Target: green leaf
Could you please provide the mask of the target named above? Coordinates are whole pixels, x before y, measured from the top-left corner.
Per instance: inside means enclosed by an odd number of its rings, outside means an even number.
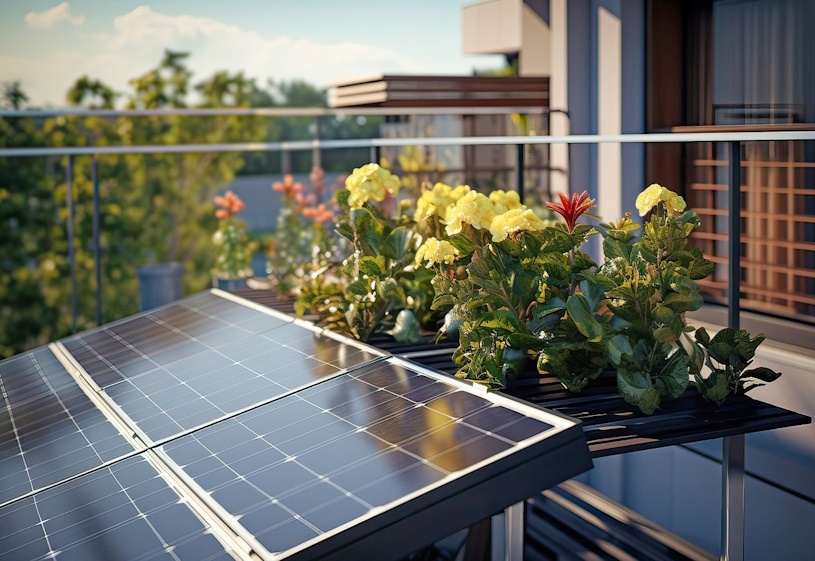
[[[661,371],[654,380],[654,384],[661,396],[670,399],[675,399],[681,396],[687,387],[689,382],[689,358],[684,352],[678,351],[672,355],[662,367]]]
[[[382,251],[384,256],[395,261],[400,262],[408,258],[412,261],[414,253],[413,249],[415,246],[415,234],[410,230],[402,225],[392,230],[385,240]]]
[[[605,294],[603,288],[591,280],[585,279],[579,283],[580,290],[588,302],[589,308],[593,313],[596,310],[600,302],[605,298]]]
[[[618,392],[627,403],[637,406],[645,415],[652,415],[659,405],[660,401],[659,391],[651,383],[648,375],[638,371],[635,369],[619,368],[617,378]]]
[[[622,356],[628,356],[633,358],[633,349],[627,337],[622,334],[617,334],[608,341],[607,346],[607,351],[609,360],[615,367],[619,367],[622,361]]]
[[[380,256],[364,256],[358,260],[359,274],[369,276],[375,279],[386,276],[385,263],[384,257]]]
[[[702,327],[696,330],[695,338],[697,342],[701,345],[706,347],[710,342],[710,337],[705,328]]]
[[[667,324],[674,316],[674,312],[670,309],[662,304],[658,304],[652,311],[652,318],[659,323],[663,324]]]
[[[460,256],[463,257],[472,254],[475,250],[479,248],[479,245],[472,241],[466,236],[462,234],[456,234],[448,239],[449,243],[455,247],[458,251]]]
[[[395,323],[393,328],[385,332],[393,336],[397,342],[405,344],[412,344],[420,341],[420,326],[413,313],[409,310],[404,309],[399,312],[395,320]]]
[[[368,255],[380,255],[382,252],[382,246],[385,235],[385,226],[366,208],[352,209],[350,215],[356,236],[361,246],[362,251]]]
[[[478,324],[479,328],[485,328],[493,330],[502,331],[509,333],[528,333],[527,327],[513,312],[506,310],[496,310],[484,314]]]
[[[591,342],[599,342],[603,337],[604,332],[602,326],[596,319],[588,301],[582,294],[574,294],[568,298],[567,305],[567,310],[570,317],[580,332]]]
[[[527,361],[526,353],[523,350],[510,347],[506,347],[502,353],[502,374],[507,379],[516,379],[523,369]]]
[[[781,375],[781,373],[776,372],[771,369],[764,367],[759,367],[746,371],[741,375],[742,379],[747,378],[754,378],[767,383],[777,380]]]
[[[724,402],[730,392],[729,389],[727,375],[725,371],[716,369],[712,371],[708,378],[704,379],[700,379],[700,377],[696,377],[697,384],[697,388],[704,398],[719,405]]]
[[[349,284],[347,289],[349,293],[359,296],[364,296],[368,294],[370,290],[371,281],[367,280],[360,279]]]
[[[350,196],[350,192],[346,189],[340,189],[335,192],[334,196],[338,207],[341,209],[346,209],[350,207],[348,200]]]
[[[514,349],[519,349],[539,351],[546,347],[547,343],[546,341],[533,335],[522,333],[513,333],[508,336],[507,340]]]

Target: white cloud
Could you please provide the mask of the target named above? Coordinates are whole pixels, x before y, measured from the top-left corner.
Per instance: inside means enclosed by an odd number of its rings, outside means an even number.
[[[49,9],[39,12],[29,12],[24,17],[24,21],[31,27],[43,29],[50,29],[62,21],[67,21],[73,25],[78,26],[85,22],[85,15],[79,15],[75,16],[70,13],[70,4],[67,2],[63,2]]]
[[[165,48],[192,53],[188,62],[197,79],[202,79],[219,70],[244,71],[247,76],[259,78],[261,84],[268,78],[279,79],[303,78],[322,87],[336,80],[387,72],[419,72],[416,63],[391,49],[354,42],[343,42],[327,44],[284,36],[271,38],[207,17],[187,15],[171,16],[154,11],[148,6],[141,6],[126,14],[113,19],[114,33],[100,36],[103,51],[125,55],[136,53],[148,63],[145,69],[156,64]]]
[[[64,104],[64,94],[77,78],[86,75],[100,80],[123,94],[132,91],[128,81],[157,66],[165,49],[191,53],[186,63],[194,74],[193,82],[204,80],[218,70],[243,71],[246,76],[257,79],[258,85],[265,86],[267,79],[281,80],[304,79],[322,88],[333,82],[385,73],[450,72],[446,66],[432,67],[426,60],[422,65],[391,48],[352,41],[321,43],[314,40],[286,36],[268,37],[210,17],[187,15],[169,15],[158,12],[146,5],[114,18],[111,31],[102,33],[84,29],[82,35],[69,42],[60,40],[58,48],[54,43],[56,38],[44,42],[40,34],[29,34],[24,43],[6,48],[0,36],[0,67],[3,75],[20,79],[33,104]]]

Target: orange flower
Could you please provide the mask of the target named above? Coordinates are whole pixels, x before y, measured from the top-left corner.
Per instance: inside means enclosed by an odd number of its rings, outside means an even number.
[[[273,183],[272,188],[274,190],[283,193],[287,199],[292,200],[296,198],[297,194],[304,190],[303,184],[295,182],[292,175],[288,174],[284,177],[282,182],[277,182]]]
[[[323,169],[316,165],[312,170],[310,174],[310,178],[312,183],[312,188],[315,193],[321,193],[325,190],[324,177],[324,173]]]
[[[315,222],[323,224],[334,218],[335,214],[332,210],[327,208],[325,204],[322,203],[317,206],[305,208],[301,211],[304,217],[313,219]]]
[[[216,218],[221,219],[232,217],[242,211],[245,207],[245,205],[239,197],[231,191],[227,191],[224,196],[216,196],[214,199],[215,206],[222,207],[217,209],[215,214]]]

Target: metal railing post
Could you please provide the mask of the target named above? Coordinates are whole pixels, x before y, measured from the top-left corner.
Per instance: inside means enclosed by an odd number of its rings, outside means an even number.
[[[525,195],[525,144],[518,144],[516,147],[516,187],[521,203],[524,203]]]
[[[319,145],[318,145],[313,148],[312,153],[312,168],[317,167],[322,167],[321,149]],[[319,116],[314,116],[314,134],[313,136],[315,140],[320,141],[321,139],[322,118]]]
[[[723,438],[722,459],[722,486],[721,551],[720,558],[724,561],[744,561],[744,524],[745,504],[744,495],[745,473],[745,436],[742,434]],[[728,254],[728,322],[730,328],[740,329],[741,231],[741,142],[731,140],[728,144],[729,157],[728,198],[729,205]]]
[[[66,221],[66,232],[68,248],[68,259],[70,282],[70,308],[72,320],[72,333],[76,333],[77,325],[77,291],[76,268],[74,217],[73,183],[74,157],[69,155],[68,158],[66,172],[66,208],[67,212]]]
[[[93,210],[92,227],[93,245],[95,268],[96,290],[96,315],[97,325],[102,325],[103,320],[102,287],[101,250],[100,241],[100,199],[99,190],[98,157],[94,154],[91,161],[91,173],[93,189]]]
[[[280,152],[281,162],[281,175],[286,175],[291,173],[291,162],[290,153],[287,148],[282,148]]]

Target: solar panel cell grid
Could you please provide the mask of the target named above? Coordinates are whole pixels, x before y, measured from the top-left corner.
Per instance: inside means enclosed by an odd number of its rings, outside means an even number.
[[[71,376],[48,349],[39,349],[0,363],[0,471],[0,504],[99,466],[134,451],[132,445],[119,433],[76,384]]]
[[[0,558],[11,561],[50,559],[86,561],[96,559],[114,559],[144,560],[153,559],[211,561],[233,559],[220,542],[208,532],[208,527],[190,510],[150,463],[141,456],[135,456],[41,492],[0,509]]]
[[[337,373],[342,369],[371,361],[379,356],[369,351],[328,337],[321,337],[312,330],[212,294],[206,294],[107,327],[102,330],[67,339],[64,344],[81,365],[146,436],[155,442],[167,439]]]
[[[518,441],[492,432],[529,421],[538,434],[553,427],[437,379],[390,363],[379,363],[353,370],[164,445],[163,449],[211,498],[222,506],[270,552],[285,551],[368,514],[372,509],[406,497],[515,446]],[[485,419],[485,412],[500,412],[498,424],[490,425]]]

